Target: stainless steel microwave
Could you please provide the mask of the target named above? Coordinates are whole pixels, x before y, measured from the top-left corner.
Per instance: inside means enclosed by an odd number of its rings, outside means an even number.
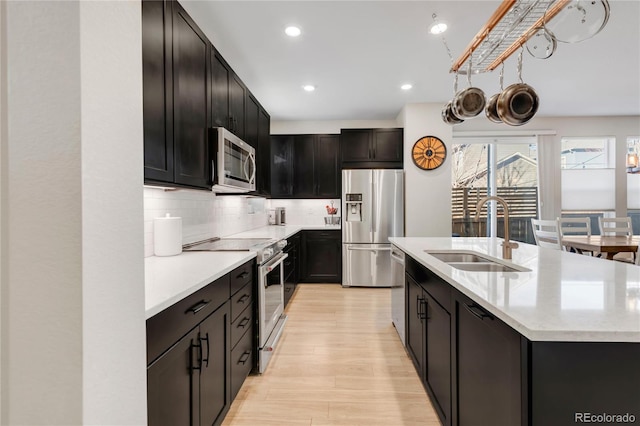
[[[256,167],[255,158],[255,149],[251,146],[223,127],[212,128],[211,134],[212,146],[215,156],[212,163],[213,192],[249,192],[255,190]]]

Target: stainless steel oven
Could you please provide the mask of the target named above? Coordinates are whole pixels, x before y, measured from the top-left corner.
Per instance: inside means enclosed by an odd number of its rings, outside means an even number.
[[[259,310],[259,358],[258,365],[260,374],[265,371],[275,348],[279,340],[286,322],[287,318],[284,314],[284,261],[289,255],[281,251],[269,260],[258,266],[258,283],[259,301],[260,305]]]

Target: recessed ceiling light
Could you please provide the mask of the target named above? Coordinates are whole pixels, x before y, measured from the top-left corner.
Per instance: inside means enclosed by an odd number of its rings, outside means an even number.
[[[296,37],[300,35],[301,33],[301,31],[299,27],[294,26],[290,26],[285,29],[285,33],[289,36],[292,37]]]
[[[313,85],[305,85],[304,84],[303,89],[308,92],[312,92],[317,88]]]
[[[447,25],[443,23],[436,23],[430,27],[430,32],[433,34],[440,34],[446,31],[447,29]]]
[[[407,91],[405,90],[410,90],[412,87],[412,85],[407,83],[408,84],[404,84],[400,87],[401,89]]]

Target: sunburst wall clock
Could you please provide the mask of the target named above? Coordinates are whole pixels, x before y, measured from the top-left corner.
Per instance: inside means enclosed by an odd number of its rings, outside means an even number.
[[[446,157],[446,147],[442,141],[442,140],[434,136],[424,136],[415,143],[412,149],[412,160],[417,167],[424,170],[432,170],[438,168],[444,161]]]

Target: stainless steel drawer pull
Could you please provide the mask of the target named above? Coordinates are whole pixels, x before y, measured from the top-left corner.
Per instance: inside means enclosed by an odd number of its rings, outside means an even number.
[[[196,314],[203,309],[212,301],[210,300],[201,300],[201,301],[197,303],[188,309],[185,313],[189,313],[190,312],[194,314],[195,315]]]

